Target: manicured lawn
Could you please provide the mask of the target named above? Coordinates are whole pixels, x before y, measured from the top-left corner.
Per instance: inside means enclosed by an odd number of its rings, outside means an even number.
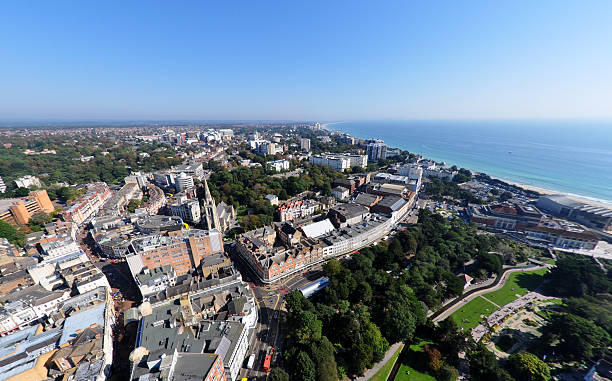
[[[497,307],[479,296],[466,304],[456,311],[450,316],[461,329],[468,330],[474,328],[482,321],[481,315],[487,316],[497,310]]]
[[[394,366],[398,358],[404,347],[404,345],[401,345],[389,360],[375,375],[370,378],[370,381],[386,381]]]
[[[547,268],[534,271],[526,272],[517,272],[510,274],[506,283],[502,289],[484,295],[485,297],[500,306],[503,306],[517,299],[517,294],[522,296],[531,291],[535,290],[543,281],[543,275],[547,272]]]
[[[430,375],[425,373],[420,372],[407,365],[402,364],[399,369],[394,381],[436,381],[436,379]]]
[[[435,381],[435,378],[426,373],[416,370],[412,367],[405,363],[409,363],[414,365],[415,357],[418,352],[423,352],[425,344],[432,344],[432,341],[421,340],[416,343],[411,344],[409,348],[406,348],[407,352],[403,354],[402,359],[404,361],[399,368],[394,381]]]

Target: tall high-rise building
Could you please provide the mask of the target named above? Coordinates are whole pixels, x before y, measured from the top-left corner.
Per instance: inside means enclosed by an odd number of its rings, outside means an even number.
[[[205,192],[204,208],[207,227],[209,230],[213,229],[217,229],[221,232],[221,228],[217,212],[216,204],[214,200],[211,195],[206,179],[204,180]]]
[[[311,148],[311,143],[310,139],[306,138],[301,138],[300,142],[301,146],[301,150],[304,151],[309,152]]]
[[[386,159],[387,155],[387,146],[382,140],[374,139],[368,142],[367,149],[367,155],[369,160],[375,161],[379,160]]]

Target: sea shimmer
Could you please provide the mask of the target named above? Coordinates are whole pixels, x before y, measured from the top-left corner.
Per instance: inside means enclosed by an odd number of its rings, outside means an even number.
[[[465,121],[429,120],[425,121],[367,121],[334,123],[327,125],[329,129],[344,132],[361,139],[376,138],[383,139],[389,146],[403,149],[440,161],[488,174],[493,177],[605,202],[612,203],[612,122],[572,121]]]

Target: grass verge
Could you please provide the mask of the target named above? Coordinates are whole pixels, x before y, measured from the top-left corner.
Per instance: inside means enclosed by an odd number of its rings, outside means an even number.
[[[386,381],[404,347],[403,343],[396,351],[383,367],[376,373],[370,378],[370,381]]]

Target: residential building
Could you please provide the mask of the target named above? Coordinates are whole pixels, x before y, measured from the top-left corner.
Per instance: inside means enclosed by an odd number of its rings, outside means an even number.
[[[383,160],[387,158],[387,146],[382,140],[374,139],[368,143],[366,151],[369,160],[374,161]]]
[[[64,221],[70,221],[74,222],[79,226],[88,221],[91,217],[95,216],[102,207],[106,201],[112,197],[112,192],[106,183],[99,182],[86,185],[86,193],[74,201],[65,209],[60,214],[60,215]]]
[[[182,172],[175,178],[176,190],[180,192],[193,188],[195,185],[194,181],[192,176],[188,175],[184,172]]]
[[[348,199],[349,195],[349,189],[346,188],[341,186],[336,186],[338,187],[333,188],[331,193],[333,197],[340,200],[344,200]]]
[[[349,179],[337,179],[333,181],[332,186],[333,187],[342,187],[348,189],[349,193],[349,195],[352,195],[356,188],[357,184],[355,180]]]
[[[287,201],[278,207],[278,212],[281,222],[303,218],[309,216],[313,214],[317,211],[321,209],[320,205],[317,201],[309,199],[293,199]]]
[[[366,168],[367,166],[368,157],[366,155],[350,154],[335,154],[325,153],[323,154],[310,156],[309,160],[312,164],[324,166],[328,166],[338,171],[344,171],[347,169],[355,167]]]
[[[309,152],[311,149],[311,143],[310,139],[306,138],[301,138],[300,141],[300,147],[302,151]]]
[[[124,181],[126,184],[131,183],[135,183],[142,189],[148,186],[149,185],[149,181],[148,180],[147,175],[143,174],[139,172],[134,172],[129,176],[125,177]]]
[[[42,184],[38,178],[34,176],[28,175],[27,175],[14,180],[16,187],[20,188],[41,187],[42,187]]]
[[[202,180],[205,176],[205,171],[204,171],[202,163],[195,162],[191,163],[187,162],[176,167],[172,170],[176,177],[183,173],[184,173],[188,176],[192,177],[192,179]]]
[[[275,205],[278,206],[279,204],[279,200],[278,196],[271,194],[269,194],[265,196],[266,200],[268,200],[271,205]]]
[[[268,170],[273,170],[277,172],[280,172],[284,170],[289,170],[290,166],[290,164],[288,160],[287,160],[281,159],[283,160],[276,160],[267,162],[266,165]]]
[[[7,187],[4,181],[0,175],[0,193],[5,193],[7,189]]]
[[[140,273],[145,266],[151,269],[167,265],[171,265],[179,276],[188,273],[199,266],[203,258],[214,253],[223,252],[223,245],[221,232],[215,229],[207,231],[196,229],[189,229],[172,236],[154,235],[133,239],[131,245],[132,251],[136,254],[126,257],[132,275]]]
[[[45,190],[37,190],[31,192],[27,197],[8,199],[0,199],[0,219],[12,225],[24,225],[28,224],[32,216],[39,213],[52,213],[55,209]]]
[[[109,215],[110,214],[119,215],[123,213],[126,209],[128,205],[131,200],[140,200],[143,198],[143,194],[141,188],[137,182],[130,182],[122,186],[120,190],[115,193],[104,205],[103,209],[105,214]]]

